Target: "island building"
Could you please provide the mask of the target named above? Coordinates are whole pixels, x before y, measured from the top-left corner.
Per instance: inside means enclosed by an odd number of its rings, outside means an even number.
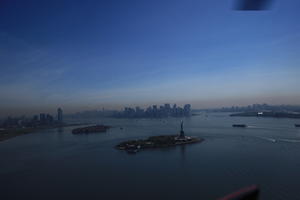
[[[62,123],[63,121],[63,110],[60,108],[58,108],[57,111],[57,119],[59,123]]]

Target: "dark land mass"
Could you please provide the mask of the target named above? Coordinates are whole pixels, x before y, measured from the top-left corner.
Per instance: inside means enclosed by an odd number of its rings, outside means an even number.
[[[147,138],[149,139],[141,140],[132,140],[123,142],[117,145],[116,148],[120,150],[125,150],[129,153],[135,153],[140,150],[150,148],[161,148],[173,146],[178,145],[182,145],[200,142],[202,142],[204,139],[196,137],[187,137],[181,138],[180,139],[178,135],[165,135],[161,136],[154,136]]]
[[[236,117],[234,116],[251,117],[266,117],[283,118],[300,118],[300,113],[284,112],[241,112],[243,113],[238,113],[232,114],[229,116]]]
[[[84,124],[58,124],[54,125],[50,125],[34,127],[13,128],[1,129],[0,130],[0,141],[2,141],[18,136],[31,133],[36,132],[40,130],[56,128],[60,128],[65,127],[75,126],[84,125]]]
[[[84,134],[95,133],[106,132],[110,127],[111,129],[111,126],[101,125],[94,125],[96,126],[92,126],[77,128],[72,130],[72,133],[75,134]]]
[[[6,129],[0,130],[0,141],[2,141],[21,135],[31,133],[37,130],[36,128],[9,128],[11,129]]]

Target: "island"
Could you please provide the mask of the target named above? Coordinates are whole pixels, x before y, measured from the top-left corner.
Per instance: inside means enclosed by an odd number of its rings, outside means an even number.
[[[94,125],[96,126],[92,126],[77,128],[72,130],[72,133],[75,134],[84,134],[95,133],[106,132],[110,127],[111,129],[111,126],[101,125]]]
[[[202,142],[204,139],[196,137],[186,136],[185,135],[183,129],[183,122],[181,122],[181,130],[179,135],[170,135],[152,136],[147,139],[133,140],[122,142],[115,147],[118,149],[127,151],[127,153],[136,153],[141,150],[143,149],[154,148],[161,148],[179,145],[182,145],[195,143]]]

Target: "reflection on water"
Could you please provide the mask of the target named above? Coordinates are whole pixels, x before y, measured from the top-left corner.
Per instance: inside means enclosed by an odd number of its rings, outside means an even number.
[[[185,155],[186,151],[185,153],[186,149],[185,150],[186,146],[185,148],[186,145],[181,145],[180,148],[181,155],[182,159],[182,161],[185,161]]]
[[[79,122],[101,123],[114,126],[106,133],[83,135],[75,135],[71,134],[72,127],[45,130],[40,133],[20,136],[0,143],[1,170],[0,175],[1,199],[92,199],[148,199],[214,199],[242,187],[253,184],[260,184],[262,191],[262,200],[297,199],[300,195],[298,188],[300,177],[300,160],[298,156],[300,152],[299,142],[300,138],[299,130],[293,126],[298,120],[288,119],[256,118],[231,118],[224,114],[213,113],[208,117],[204,114],[185,119],[185,134],[200,137],[206,139],[201,143],[164,149],[146,150],[130,156],[125,152],[117,150],[113,147],[120,142],[126,140],[145,138],[155,135],[172,134],[179,132],[181,118],[170,118],[162,120],[152,119],[104,119],[92,121],[83,120]],[[251,125],[250,128],[241,129],[233,128],[232,124],[238,123]]]
[[[64,131],[64,127],[58,127],[57,130],[58,133],[63,133]]]

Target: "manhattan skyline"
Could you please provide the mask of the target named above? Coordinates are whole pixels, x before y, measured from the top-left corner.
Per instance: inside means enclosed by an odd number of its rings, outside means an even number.
[[[215,0],[163,1],[59,1],[6,1],[0,2],[0,69],[1,115],[25,114],[40,111],[46,112],[63,106],[65,113],[98,108],[120,109],[126,106],[142,106],[169,102],[179,104],[190,103],[195,108],[207,108],[258,103],[299,105],[300,97],[298,86],[300,82],[300,57],[300,26],[298,22],[300,15],[298,11],[300,4],[297,0],[276,1],[270,10],[241,12],[232,9],[234,4],[232,0],[219,1]]]

